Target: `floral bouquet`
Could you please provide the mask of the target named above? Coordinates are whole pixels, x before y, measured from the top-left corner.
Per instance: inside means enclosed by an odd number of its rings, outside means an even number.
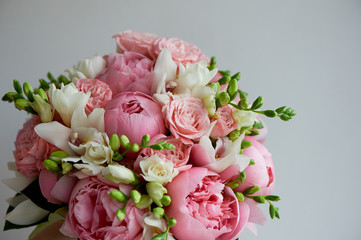
[[[274,110],[261,110],[264,98],[260,97],[251,102],[247,97],[247,93],[239,88],[240,73],[233,74],[217,69],[215,57],[209,59],[195,46],[175,38],[163,38],[150,34],[125,31],[114,36],[118,52],[87,58],[67,70],[68,78],[62,75],[57,78],[48,73],[48,80],[40,79],[40,86],[34,89],[27,81],[22,85],[14,79],[14,92],[8,92],[3,96],[4,101],[14,102],[16,108],[32,114],[17,135],[14,154],[15,161],[8,164],[9,169],[15,172],[16,178],[5,179],[4,183],[17,192],[9,201],[4,230],[37,225],[29,239],[88,239],[188,239],[237,239],[245,228],[257,233],[255,224],[264,224],[266,218],[257,205],[268,203],[270,218],[279,218],[278,208],[273,204],[281,198],[272,194],[275,183],[274,167],[270,153],[262,144],[265,139],[266,130],[260,116],[278,117],[286,122],[296,114],[291,108],[281,107]]]

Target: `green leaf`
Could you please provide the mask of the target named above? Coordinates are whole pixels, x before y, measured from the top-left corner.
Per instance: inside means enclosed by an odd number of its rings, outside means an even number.
[[[278,213],[279,208],[275,208],[275,214],[276,218],[280,219],[279,212]]]

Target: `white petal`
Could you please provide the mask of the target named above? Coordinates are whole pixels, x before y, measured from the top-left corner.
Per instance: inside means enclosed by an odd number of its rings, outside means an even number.
[[[33,224],[39,221],[45,217],[49,214],[49,211],[42,209],[36,205],[30,200],[26,200],[18,205],[15,209],[6,215],[5,219],[10,222],[14,224],[22,225],[26,225]]]
[[[72,131],[71,129],[59,123],[60,122],[52,121],[54,122],[38,124],[34,129],[38,136],[42,138],[46,141],[56,146],[70,155],[74,155],[74,153],[68,145],[69,137],[71,135]]]
[[[8,169],[8,170],[13,171],[17,171],[17,167],[15,162],[12,161],[7,163]]]
[[[1,181],[11,189],[17,192],[20,192],[26,188],[30,183],[36,179],[36,177],[32,178],[28,178],[21,174],[17,172],[16,171],[16,176],[17,177],[4,179]]]
[[[71,128],[74,130],[80,127],[89,127],[89,125],[86,113],[85,112],[85,108],[82,106],[78,106],[75,110],[72,116],[71,123]]]
[[[152,86],[152,94],[157,93],[165,93],[165,83],[166,81],[175,80],[177,67],[176,63],[172,60],[171,53],[167,48],[164,48],[159,55],[156,62],[154,69],[154,76]],[[163,90],[159,89],[159,86],[162,86]]]
[[[18,195],[14,197],[10,198],[6,200],[9,205],[15,208],[18,205],[22,202],[28,199],[25,195],[21,194],[19,195]]]
[[[101,132],[105,132],[104,117],[105,110],[102,108],[96,108],[89,114],[88,119],[88,120],[90,127],[96,128],[97,130]]]

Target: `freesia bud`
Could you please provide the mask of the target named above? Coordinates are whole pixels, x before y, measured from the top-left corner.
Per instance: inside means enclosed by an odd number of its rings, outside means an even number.
[[[149,142],[150,140],[150,136],[151,135],[148,134],[144,135],[142,139],[142,144],[141,142],[142,146],[146,146]]]
[[[29,100],[29,101],[33,102],[34,100],[33,93],[33,89],[29,82],[25,82],[23,85],[23,89],[24,93],[27,97]]]
[[[30,105],[39,115],[41,119],[41,121],[45,123],[47,122],[51,122],[53,118],[54,114],[54,110],[52,106],[41,97],[40,95],[36,94],[34,96],[33,94],[34,100],[34,102],[31,102]]]
[[[25,99],[17,99],[15,102],[15,107],[20,110],[25,110],[25,108],[29,106],[29,101]]]
[[[129,149],[130,149],[131,145],[130,146],[130,142],[127,136],[123,135],[121,135],[120,139],[120,143],[124,148]]]
[[[229,84],[227,90],[228,94],[231,96],[232,96],[237,92],[238,88],[238,83],[236,79],[232,79]]]
[[[120,142],[119,136],[116,134],[112,134],[111,139],[110,137],[109,144],[110,146],[113,151],[118,151],[119,148],[121,143]]]
[[[162,218],[164,214],[164,209],[160,207],[157,207],[153,209],[153,214],[155,218]]]
[[[167,189],[164,187],[158,182],[149,182],[146,184],[146,188],[149,195],[153,200],[159,207],[163,207],[163,205],[161,202],[161,200],[164,194],[167,193]]]
[[[239,202],[244,202],[244,195],[240,192],[235,192],[236,197]]]
[[[119,184],[120,183],[131,184],[135,183],[137,179],[136,180],[135,175],[133,171],[129,169],[122,165],[116,164],[112,164],[114,165],[109,165],[102,170],[102,175],[112,181]]]
[[[228,93],[226,92],[221,92],[218,97],[219,100],[221,105],[223,106],[229,103],[230,101],[230,97]]]
[[[125,209],[118,209],[116,213],[116,216],[119,221],[123,221],[125,217],[126,213]]]
[[[138,152],[140,149],[139,145],[136,143],[134,143],[131,147],[131,151],[134,152]]]
[[[170,218],[168,221],[168,225],[171,227],[176,225],[177,222],[175,218]]]
[[[136,207],[140,209],[148,208],[152,203],[153,202],[152,198],[148,195],[142,195],[140,201],[137,203],[135,203]]]
[[[71,171],[73,169],[73,165],[71,163],[67,162],[64,162],[61,164],[62,168],[62,174],[64,174],[64,175]]]
[[[133,202],[134,203],[136,204],[140,202],[141,198],[141,196],[140,192],[136,190],[132,190],[130,193],[130,196]]]
[[[51,160],[48,159],[43,161],[43,165],[46,169],[50,171],[50,172],[57,173],[61,170],[60,169],[57,163]]]
[[[109,196],[110,198],[119,202],[122,203],[126,202],[128,198],[122,191],[118,190],[112,190],[109,194]]]
[[[171,202],[171,197],[167,195],[164,195],[161,199],[161,203],[165,206],[169,206]]]

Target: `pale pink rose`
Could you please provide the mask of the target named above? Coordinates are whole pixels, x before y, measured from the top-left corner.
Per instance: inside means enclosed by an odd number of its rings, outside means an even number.
[[[117,48],[120,53],[123,53],[128,51],[132,52],[136,52],[150,58],[149,52],[152,48],[153,44],[154,41],[160,37],[157,36],[152,34],[146,33],[142,33],[131,30],[127,30],[129,31],[122,32],[115,35],[113,37],[116,41]]]
[[[39,179],[39,183],[40,189],[44,197],[50,202],[55,204],[59,204],[63,202],[68,203],[73,189],[76,184],[78,180],[77,178],[72,176],[66,175],[59,177],[59,175],[51,172],[44,168],[40,172]]]
[[[123,54],[112,53],[106,57],[107,65],[105,69],[97,75],[96,79],[103,81],[108,84],[114,96],[115,96],[119,93],[129,91],[137,91],[142,92],[146,94],[150,94],[153,78],[153,68],[154,62],[143,55],[133,52],[126,52]]]
[[[144,135],[148,134],[152,137],[158,134],[166,134],[166,130],[160,106],[158,104],[154,99],[149,96],[139,92],[125,92],[115,96],[111,102],[106,106],[104,118],[105,122],[105,130],[109,137],[113,134],[126,135],[129,139],[131,143],[136,143],[141,144],[141,140]],[[135,159],[137,155],[127,156]]]
[[[210,122],[207,110],[201,100],[197,98],[189,97],[185,97],[171,100],[165,110],[166,116],[166,124],[173,136],[178,139],[181,139],[184,144],[193,144],[192,140],[197,141],[204,135],[209,128]]]
[[[115,190],[120,190],[129,196],[131,187],[126,185],[120,184],[116,187],[107,185],[96,178],[87,178],[80,180],[73,190],[69,204],[67,217],[60,231],[65,235],[71,237],[77,237],[81,239],[94,240],[102,239],[113,240],[127,240],[140,239],[142,235],[142,217],[145,211],[136,208],[130,199],[126,207],[126,215],[123,221],[119,221],[115,215],[116,211],[124,206],[124,204],[111,199],[109,196],[110,191]]]
[[[18,172],[22,173],[24,175],[29,178],[38,176],[40,170],[44,168],[42,164],[43,161],[48,158],[51,152],[58,150],[57,147],[47,142],[41,138],[34,132],[34,127],[42,122],[37,115],[33,115],[32,118],[25,122],[22,129],[18,132],[17,137],[15,142],[15,146],[14,157]]]
[[[154,150],[150,148],[146,148],[142,149],[133,167],[138,171],[140,171],[140,164],[139,166],[140,161],[144,160],[154,155],[158,155],[160,159],[165,161],[169,161],[173,163],[174,168],[176,168],[179,172],[187,170],[192,166],[190,165],[185,165],[188,163],[191,147],[182,143],[182,141],[171,136],[158,135],[152,138],[150,144],[154,144],[161,141],[164,141],[168,143],[172,144],[177,148],[169,150],[165,149],[160,151],[158,150]]]
[[[231,132],[236,129],[238,125],[234,120],[232,115],[233,109],[234,108],[229,105],[225,105],[224,107],[218,108],[216,112],[219,117],[220,118],[215,119],[215,118],[210,120],[213,121],[217,121],[212,131],[210,136],[213,138],[219,138],[223,137],[227,135]]]
[[[245,170],[246,176],[245,183],[240,185],[240,186],[234,190],[242,192],[248,188],[252,186],[259,186],[261,189],[254,195],[270,195],[274,188],[275,182],[274,165],[272,160],[271,153],[259,142],[250,137],[246,137],[245,140],[252,142],[252,146],[244,149],[243,154],[250,157],[256,164],[248,166]],[[223,179],[229,179],[231,180],[240,175],[236,168],[227,168],[224,172],[220,173]]]
[[[161,51],[165,48],[169,49],[171,53],[173,61],[177,63],[182,63],[180,64],[186,65],[186,63],[193,63],[197,62],[201,60],[205,60],[208,61],[208,59],[201,51],[198,47],[192,44],[185,42],[184,41],[177,38],[158,38],[158,39],[154,41],[152,52],[150,53],[154,60],[155,58],[156,60]]]
[[[109,103],[112,98],[112,92],[108,85],[105,83],[96,79],[79,79],[76,84],[77,89],[82,92],[84,93],[91,92],[91,95],[85,108],[87,112],[87,113],[91,113],[95,108],[103,108]]]
[[[204,168],[195,167],[181,173],[166,185],[168,193],[172,200],[171,205],[165,209],[168,217],[173,217],[177,220],[177,224],[170,230],[176,238],[180,240],[196,240],[200,239],[215,240],[213,239],[221,240],[236,239],[244,228],[248,220],[250,211],[247,204],[238,202],[232,190],[223,184],[218,175]]]

